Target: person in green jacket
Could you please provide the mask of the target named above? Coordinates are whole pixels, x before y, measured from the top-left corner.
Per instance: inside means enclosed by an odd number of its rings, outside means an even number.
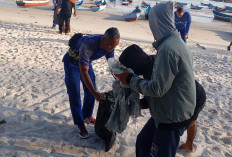
[[[180,138],[190,122],[190,119],[193,115],[196,104],[196,89],[192,66],[192,56],[187,46],[181,38],[174,25],[174,21],[173,2],[169,1],[169,2],[160,3],[152,8],[149,14],[149,24],[155,40],[153,46],[157,51],[156,60],[153,66],[153,70],[151,80],[146,80],[134,75],[124,68],[122,68],[124,73],[115,75],[123,84],[127,84],[130,88],[144,95],[150,111],[151,117],[139,134],[136,141],[136,156],[139,157],[155,156],[170,157],[174,157],[179,144]]]

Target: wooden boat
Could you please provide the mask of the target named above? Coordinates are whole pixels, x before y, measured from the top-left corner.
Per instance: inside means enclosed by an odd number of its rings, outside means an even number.
[[[140,13],[131,13],[129,14],[124,14],[125,21],[130,22],[131,21],[135,21],[139,19],[140,15]]]
[[[92,5],[91,10],[95,12],[104,10],[106,8],[106,4],[104,5],[93,6]]]
[[[83,3],[83,0],[79,1],[76,1],[76,6],[77,10]]]
[[[227,22],[231,22],[232,20],[232,18],[228,17],[225,17],[214,14],[214,17],[215,19]]]
[[[232,18],[232,13],[222,12],[218,12],[220,11],[213,10],[214,18],[220,20],[228,22],[230,22]]]
[[[216,15],[224,17],[227,17],[232,18],[232,13],[226,12],[220,11],[222,12],[214,10],[213,9],[213,14]]]
[[[128,1],[124,1],[120,4],[123,5],[129,5],[129,2]]]
[[[132,4],[132,0],[122,0],[121,5],[127,5]]]
[[[191,2],[190,8],[193,9],[198,10],[200,10],[204,7],[202,7],[195,5],[194,6]]]
[[[95,4],[98,5],[102,4],[104,2],[100,1],[94,1]]]
[[[232,7],[228,6],[224,7],[228,10],[232,10]]]
[[[202,5],[200,6],[207,6],[211,3],[206,4],[208,3],[201,3],[203,2],[199,3]]]
[[[143,1],[141,3],[141,8],[147,8],[145,7],[149,6],[149,4]]]
[[[179,7],[183,7],[187,6],[187,3],[175,2],[174,6],[177,8]]]
[[[39,6],[44,6],[49,5],[50,1],[51,0],[34,0],[36,1],[32,0],[17,0],[15,1],[18,6],[26,7]]]
[[[213,4],[209,3],[208,6],[209,10],[210,9],[216,8],[215,7]]]

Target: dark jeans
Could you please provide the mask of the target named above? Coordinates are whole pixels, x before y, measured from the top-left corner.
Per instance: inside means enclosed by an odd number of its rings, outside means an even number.
[[[67,92],[69,96],[69,99],[71,111],[75,126],[76,125],[82,125],[84,122],[84,117],[90,117],[92,116],[95,100],[95,99],[91,92],[89,91],[81,77],[79,65],[75,65],[71,63],[67,62],[65,64],[64,62],[65,77],[65,81],[67,89]],[[89,72],[90,77],[95,88],[96,88],[95,77],[94,70],[93,72],[92,64],[90,64],[88,74]],[[80,87],[80,83],[81,81],[83,86],[84,92],[84,98],[83,107],[81,110],[81,100]]]
[[[69,15],[66,14],[61,11],[60,14],[59,28],[59,32],[62,33],[64,21],[65,23],[65,33],[68,33],[69,32],[69,28],[71,16],[71,14]]]
[[[151,117],[146,124],[137,137],[136,144],[136,157],[175,157],[176,152],[179,144],[180,138],[183,134],[186,128],[185,127],[180,129],[174,130],[164,130],[158,129],[155,127],[155,123],[153,119]]]

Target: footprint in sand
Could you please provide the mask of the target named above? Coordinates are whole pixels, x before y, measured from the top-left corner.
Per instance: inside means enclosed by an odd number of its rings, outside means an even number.
[[[227,145],[231,145],[232,144],[232,140],[231,137],[225,136],[227,137],[223,137],[219,139],[222,140],[223,143]]]

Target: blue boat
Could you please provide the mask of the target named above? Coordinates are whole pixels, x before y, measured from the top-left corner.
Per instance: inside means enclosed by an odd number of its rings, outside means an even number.
[[[95,4],[98,5],[102,4],[104,2],[100,1],[94,1]]]
[[[232,10],[232,7],[228,6],[226,6],[226,9],[231,10]]]
[[[176,2],[176,6],[179,7],[183,7],[187,6],[187,3]]]
[[[198,10],[200,10],[204,7],[202,7],[195,5],[194,6],[191,2],[190,8],[193,9]]]
[[[214,10],[213,11],[214,16],[215,15],[219,15],[219,16],[232,18],[232,13],[223,12],[221,11],[222,12]]]
[[[83,3],[83,0],[79,1],[76,1],[76,6],[77,10]]]
[[[207,6],[211,3],[206,4],[208,3],[201,3],[203,2],[199,3],[202,5],[200,6]]]
[[[215,6],[212,5],[214,4],[209,3],[208,6],[209,9],[213,9]]]
[[[222,12],[214,10],[213,9],[214,18],[220,20],[228,22],[231,22],[232,20],[232,13],[228,13],[224,12],[220,11]]]

